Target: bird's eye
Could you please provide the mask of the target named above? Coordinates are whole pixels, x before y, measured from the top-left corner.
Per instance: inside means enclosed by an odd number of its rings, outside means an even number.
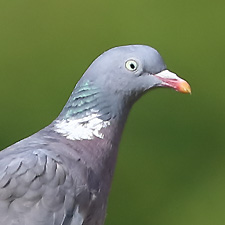
[[[133,71],[137,70],[138,66],[138,63],[134,60],[130,60],[126,61],[125,65],[126,67],[129,71]]]

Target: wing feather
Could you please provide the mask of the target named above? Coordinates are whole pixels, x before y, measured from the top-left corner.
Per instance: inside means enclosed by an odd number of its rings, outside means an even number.
[[[82,215],[78,213],[79,203],[76,199],[81,192],[88,197],[88,190],[80,187],[86,187],[82,184],[79,184],[79,179],[75,182],[79,186],[78,190],[74,189],[74,175],[70,174],[61,157],[45,149],[36,149],[33,151],[23,151],[19,152],[15,151],[15,154],[4,155],[4,157],[0,157],[0,213],[1,223],[7,225],[59,225],[82,224],[84,219]],[[74,223],[75,220],[79,222]]]

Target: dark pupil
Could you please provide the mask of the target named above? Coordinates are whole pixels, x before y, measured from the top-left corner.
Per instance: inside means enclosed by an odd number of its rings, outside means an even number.
[[[131,69],[135,69],[135,66],[132,62],[130,65]]]

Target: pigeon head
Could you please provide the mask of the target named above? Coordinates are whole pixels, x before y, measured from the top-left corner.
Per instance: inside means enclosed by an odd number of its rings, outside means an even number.
[[[190,87],[187,82],[183,80],[171,72],[167,70],[165,63],[159,53],[155,49],[148,46],[140,45],[134,45],[130,46],[123,46],[114,48],[107,51],[98,57],[90,66],[83,76],[78,85],[84,81],[88,81],[101,88],[106,93],[127,102],[131,102],[131,104],[137,100],[142,94],[154,87],[171,87],[178,91],[185,93],[190,93]]]
[[[111,120],[117,118],[121,121],[121,124],[124,124],[127,116],[134,102],[147,91],[153,88],[160,87],[169,87],[184,93],[190,93],[191,91],[189,84],[175,74],[167,70],[165,63],[159,53],[154,49],[148,46],[140,45],[132,45],[130,46],[124,46],[113,48],[105,52],[101,55],[91,64],[77,84],[68,101],[58,118],[59,124],[57,127],[57,131],[68,137],[68,136],[72,135],[71,139],[77,139],[77,137],[73,137],[73,134],[79,132],[75,132],[74,127],[79,127],[79,129],[89,126],[90,129],[85,129],[84,133],[88,133],[90,130],[90,136],[86,135],[87,139],[93,137],[93,134],[98,137],[102,137],[98,133],[98,131],[109,124]],[[99,129],[95,127],[100,124]],[[85,127],[81,125],[85,123]]]

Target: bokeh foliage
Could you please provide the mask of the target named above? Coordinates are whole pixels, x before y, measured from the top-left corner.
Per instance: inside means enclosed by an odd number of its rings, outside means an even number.
[[[37,131],[50,123],[58,114],[64,105],[74,86],[93,59],[107,49],[115,46],[129,44],[145,44],[156,47],[165,60],[169,69],[188,80],[194,90],[192,95],[184,95],[168,89],[154,90],[143,97],[133,108],[127,123],[120,148],[120,152],[109,203],[106,225],[118,224],[183,225],[221,225],[225,223],[225,98],[224,89],[225,30],[224,26],[225,16],[225,2],[221,0],[209,1],[177,1],[156,0],[120,1],[96,0],[92,1],[70,0],[38,0],[0,0],[0,88],[1,92],[0,103],[0,145],[1,149]]]

